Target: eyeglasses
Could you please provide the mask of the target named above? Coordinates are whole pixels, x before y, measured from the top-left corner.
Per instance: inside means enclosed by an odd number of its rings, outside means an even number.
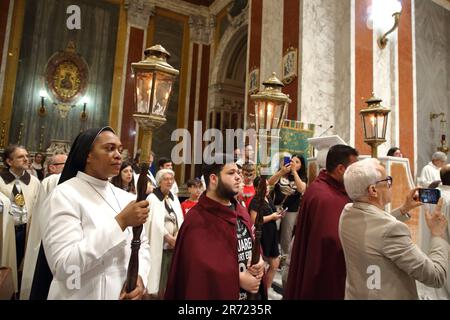
[[[387,176],[386,179],[380,180],[375,182],[375,184],[379,183],[384,182],[386,181],[389,189],[390,188],[391,188],[393,181],[393,180],[392,176]]]
[[[62,163],[54,163],[52,164],[56,166],[57,165],[65,165],[65,162],[60,162]]]

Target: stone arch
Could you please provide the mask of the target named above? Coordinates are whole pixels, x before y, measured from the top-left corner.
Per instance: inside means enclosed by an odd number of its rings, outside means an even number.
[[[218,129],[231,128],[243,128],[243,120],[245,97],[245,89],[247,57],[247,45],[248,23],[243,23],[237,27],[229,26],[222,37],[218,45],[213,61],[209,88],[208,119],[207,124],[208,128],[214,127]]]

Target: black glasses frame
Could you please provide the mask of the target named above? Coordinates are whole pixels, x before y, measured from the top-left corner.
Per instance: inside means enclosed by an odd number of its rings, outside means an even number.
[[[391,188],[392,184],[393,184],[393,180],[392,176],[387,176],[386,179],[380,180],[375,182],[375,184],[382,183],[380,182],[384,182],[386,181],[389,188]]]

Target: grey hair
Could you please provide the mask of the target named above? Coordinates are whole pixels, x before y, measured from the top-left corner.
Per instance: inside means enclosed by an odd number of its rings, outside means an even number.
[[[435,152],[432,156],[432,160],[441,160],[445,162],[446,160],[447,162],[447,157],[445,153],[438,151],[439,152]]]
[[[381,173],[376,167],[381,164],[377,159],[373,158],[367,158],[360,161],[358,161],[348,166],[344,174],[344,183],[345,189],[349,197],[354,201],[360,200],[368,194],[367,190],[369,186],[374,184],[381,179]]]
[[[171,177],[175,177],[175,174],[173,170],[169,169],[160,169],[156,174],[156,175],[155,179],[158,186],[159,186],[161,181],[166,174],[169,174],[173,176]]]

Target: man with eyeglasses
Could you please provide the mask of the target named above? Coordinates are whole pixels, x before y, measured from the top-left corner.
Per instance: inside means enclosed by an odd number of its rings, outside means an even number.
[[[391,213],[386,212],[384,208],[391,200],[392,177],[386,176],[386,171],[377,159],[369,158],[355,163],[349,166],[344,174],[344,184],[348,195],[354,202],[346,205],[340,218],[339,225],[339,234],[344,252],[347,272],[345,294],[345,299],[418,299],[418,295],[415,280],[422,282],[428,286],[441,287],[445,284],[448,264],[448,242],[443,238],[447,222],[441,213],[442,201],[437,205],[433,214],[426,212],[426,221],[432,235],[429,257],[424,253],[413,243],[410,230],[406,224],[401,221],[408,219],[406,213],[412,209],[421,205],[417,200],[417,188],[410,191],[403,205]]]

